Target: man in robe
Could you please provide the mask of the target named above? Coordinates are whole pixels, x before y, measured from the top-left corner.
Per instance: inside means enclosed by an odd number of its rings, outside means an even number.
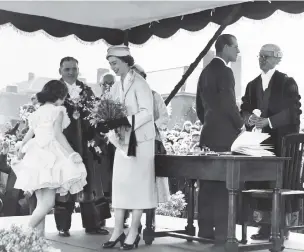
[[[270,134],[270,137],[262,143],[271,145],[275,148],[273,150],[276,156],[281,156],[282,138],[287,134],[299,132],[300,118],[301,110],[300,97],[297,84],[294,79],[281,72],[276,69],[282,58],[282,51],[277,45],[271,44],[267,44],[261,47],[259,55],[259,65],[262,72],[255,79],[248,83],[245,94],[242,98],[241,113],[245,121],[246,127],[249,131],[254,127]],[[253,240],[260,240],[269,239],[270,233],[270,225],[266,224],[261,224],[259,232],[251,237]],[[271,200],[262,199],[255,202],[256,209],[263,212],[271,212]],[[271,187],[268,181],[261,182],[246,182],[246,189],[267,189]],[[256,109],[261,111],[260,117],[252,113]],[[296,207],[293,203],[292,211],[296,211]]]
[[[74,57],[66,57],[61,60],[60,65],[59,72],[62,77],[61,81],[67,84],[69,92],[64,104],[71,122],[70,124],[63,132],[73,149],[81,155],[87,171],[87,184],[82,192],[77,195],[77,198],[80,202],[80,208],[83,226],[86,233],[106,235],[109,233],[106,229],[102,229],[101,226],[104,219],[102,215],[102,208],[103,200],[97,199],[96,196],[97,187],[102,187],[101,183],[101,179],[95,177],[94,170],[94,162],[93,155],[89,149],[88,142],[93,139],[96,133],[94,127],[92,127],[87,119],[88,113],[84,108],[87,103],[91,101],[94,95],[90,87],[78,80],[79,71],[78,62]],[[69,230],[71,226],[71,217],[75,207],[75,198],[69,196],[61,196],[57,195],[55,203],[55,210],[54,212],[56,224],[60,236],[66,237],[70,235]]]
[[[231,145],[244,128],[244,124],[239,112],[236,102],[235,91],[235,81],[233,73],[231,69],[228,65],[229,62],[236,62],[239,51],[237,40],[235,36],[228,34],[224,34],[219,36],[215,44],[216,56],[203,70],[199,78],[197,90],[196,103],[197,114],[199,119],[204,126],[201,131],[200,146],[208,146],[212,151],[221,152],[230,151]],[[201,180],[198,198],[198,213],[199,237],[210,239],[215,239],[216,243],[222,244],[225,243],[227,237],[228,211],[228,192],[225,182],[215,181],[207,181]]]

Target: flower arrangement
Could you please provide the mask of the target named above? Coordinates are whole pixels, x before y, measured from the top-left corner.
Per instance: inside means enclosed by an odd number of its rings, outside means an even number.
[[[12,225],[9,229],[0,229],[0,251],[3,252],[60,252],[60,249],[55,249],[51,246],[50,242],[46,240],[43,236],[39,235],[39,232],[33,229],[24,229],[16,225]]]
[[[15,157],[16,153],[15,152],[15,146],[18,140],[16,136],[15,135],[11,135],[7,134],[3,136],[2,135],[0,142],[1,149],[1,153],[3,153],[7,155],[7,165],[10,166],[12,161]]]
[[[28,118],[30,114],[34,112],[35,110],[36,112],[36,109],[34,105],[30,104],[25,104],[21,106],[20,105],[19,111],[19,115],[22,121],[27,121]]]
[[[89,109],[90,113],[87,119],[90,121],[91,125],[96,127],[99,122],[103,122],[107,121],[124,117],[127,115],[127,110],[124,104],[120,103],[119,101],[112,98],[110,94],[107,93],[103,95],[102,94],[101,98],[95,98],[90,104]],[[119,132],[119,129],[115,129],[117,130],[114,130],[115,134],[121,139],[121,136]],[[109,135],[113,135],[113,132],[110,132]]]
[[[100,97],[102,98],[97,98],[92,101],[91,106],[89,118],[90,123],[94,126],[98,125],[97,124],[97,123],[111,120],[120,118],[126,116],[127,111],[125,106],[117,100],[112,99],[110,95],[109,94],[105,94]]]
[[[169,201],[168,201],[164,203],[160,203],[158,207],[156,209],[156,214],[160,215],[176,217],[181,217],[184,210],[187,204],[185,200],[185,195],[180,191],[179,191],[174,194],[171,195]]]
[[[80,81],[79,85],[75,85],[69,92],[69,94],[65,101],[68,104],[74,108],[73,117],[74,119],[78,119],[80,117],[80,113],[79,111],[80,109],[84,110],[87,108],[89,101],[93,99],[92,94],[90,87],[81,82]]]

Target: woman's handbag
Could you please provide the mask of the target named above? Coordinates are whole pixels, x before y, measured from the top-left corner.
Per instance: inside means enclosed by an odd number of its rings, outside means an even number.
[[[163,141],[155,140],[155,154],[161,154],[165,155],[167,153],[165,148],[162,142]]]
[[[155,140],[155,154],[160,154],[164,155],[167,154],[166,150],[161,140],[160,140],[156,139]],[[156,133],[159,137],[159,139],[160,139],[160,133],[155,123],[155,127]]]

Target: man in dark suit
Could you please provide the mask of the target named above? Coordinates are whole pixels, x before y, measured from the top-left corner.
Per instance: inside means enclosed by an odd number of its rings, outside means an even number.
[[[79,193],[77,197],[80,202],[80,209],[83,223],[86,233],[107,235],[109,233],[106,229],[102,229],[101,226],[103,219],[101,215],[101,204],[104,200],[98,200],[96,203],[96,193],[94,187],[98,186],[101,187],[101,179],[97,178],[94,178],[94,161],[93,156],[88,147],[88,142],[94,138],[95,132],[94,128],[90,125],[89,121],[85,119],[88,115],[86,110],[83,109],[84,105],[91,100],[94,95],[90,87],[78,80],[79,69],[78,68],[78,61],[72,57],[66,57],[61,60],[59,72],[62,77],[62,81],[67,85],[69,92],[64,104],[71,122],[69,126],[63,132],[73,149],[81,155],[87,171],[87,184],[84,188],[83,192]],[[71,197],[70,195],[61,197],[57,194],[55,205],[55,212],[54,212],[56,224],[60,236],[70,236],[69,231],[71,224],[71,218],[75,205],[75,198]],[[97,180],[100,184],[96,185]]]
[[[197,115],[203,125],[200,141],[200,146],[207,146],[212,150],[218,152],[229,151],[233,142],[244,127],[236,102],[235,93],[235,81],[233,73],[231,69],[228,65],[229,62],[235,62],[239,51],[237,40],[233,35],[227,34],[222,34],[217,40],[215,44],[216,56],[204,69],[199,77],[196,100]],[[225,182],[213,181],[200,181],[200,186],[198,198],[199,202],[198,213],[199,236],[204,238],[215,239],[217,243],[224,243],[227,237],[228,211],[228,193]]]
[[[279,47],[273,44],[266,44],[261,49],[259,55],[259,63],[262,73],[249,83],[246,88],[245,94],[242,99],[241,112],[246,124],[246,128],[250,130],[255,126],[263,132],[270,134],[270,138],[263,143],[273,145],[275,156],[281,156],[282,138],[287,134],[299,132],[300,119],[301,109],[300,98],[297,84],[294,79],[276,70],[276,66],[280,63],[282,57],[282,53]],[[253,208],[259,210],[258,214],[271,211],[271,201],[263,199],[257,201],[251,205],[257,205]],[[262,225],[258,233],[250,237],[255,240],[259,240],[268,239],[270,235],[270,225]],[[266,189],[270,187],[269,182],[246,182],[246,189]],[[259,117],[253,114],[254,109],[261,110],[261,116]],[[295,204],[292,211],[297,211]]]

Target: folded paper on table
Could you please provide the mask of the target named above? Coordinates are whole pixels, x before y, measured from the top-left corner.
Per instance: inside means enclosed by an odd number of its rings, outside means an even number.
[[[256,132],[258,131],[250,132],[246,131],[242,133],[241,133],[234,142],[231,147],[231,151],[233,152],[251,156],[275,156],[273,152],[269,151],[269,150],[273,149],[273,146],[269,145],[261,144],[262,142],[270,137],[270,135],[266,133]]]

